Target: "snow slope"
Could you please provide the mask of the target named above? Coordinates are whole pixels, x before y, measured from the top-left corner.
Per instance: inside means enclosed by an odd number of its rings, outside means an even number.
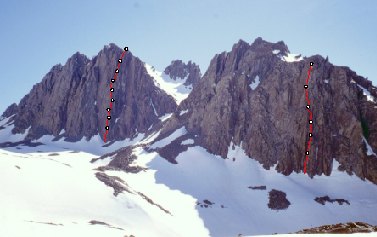
[[[361,89],[362,89],[364,97],[365,95],[367,99],[367,101],[376,102],[376,98],[370,94],[370,93],[367,89],[362,86],[358,84],[356,85]]]
[[[86,153],[73,153],[68,151],[56,153],[27,153],[22,155],[0,149],[0,186],[2,190],[0,194],[0,236],[105,236],[117,236],[122,237],[132,235],[139,237],[159,236],[163,237],[188,236],[208,236],[208,232],[205,228],[195,209],[195,200],[191,197],[176,191],[172,191],[164,185],[155,185],[152,171],[137,176],[136,181],[130,179],[128,186],[132,193],[125,192],[115,197],[112,189],[95,178],[96,167],[103,163],[93,164],[89,162],[94,155]],[[147,184],[149,192],[145,195],[169,210],[172,214],[168,214],[143,199],[137,192],[145,192],[143,184]],[[160,196],[165,193],[167,201],[162,199],[147,195],[154,191]],[[90,225],[90,221],[104,222],[110,225]],[[178,199],[180,203],[172,201]]]
[[[302,173],[285,176],[273,170],[264,170],[260,164],[254,160],[247,158],[239,146],[229,152],[228,157],[237,159],[224,159],[208,153],[202,147],[194,147],[179,155],[177,159],[178,165],[172,165],[162,159],[156,158],[151,161],[148,167],[157,170],[155,175],[157,182],[166,185],[172,189],[188,194],[200,201],[207,199],[216,204],[209,208],[198,208],[200,216],[204,221],[206,227],[210,230],[211,236],[236,236],[240,233],[250,235],[294,232],[309,227],[357,220],[367,222],[371,224],[377,224],[377,186],[353,176],[337,171],[338,164],[334,163],[334,169],[331,177],[319,176],[312,179]],[[287,210],[276,211],[267,208],[268,198],[268,191],[274,188],[286,192],[291,205]],[[351,205],[345,205],[331,204],[321,205],[314,201],[315,197],[328,195],[332,198],[343,198],[348,200]],[[268,190],[252,190],[247,187],[259,185],[266,185]]]
[[[0,132],[0,142],[3,141],[15,142],[18,141],[23,140],[27,134],[29,129],[26,129],[24,133],[22,134],[12,134],[11,132],[14,127],[14,124],[12,123],[8,123],[8,122],[12,117],[12,116],[8,118],[2,118],[2,120],[0,120],[0,127],[2,127],[5,129],[1,129]]]
[[[120,148],[135,144],[140,141],[145,137],[145,133],[138,133],[136,137],[126,139],[122,141],[117,141],[110,143],[104,143],[101,135],[96,135],[90,138],[84,137],[79,141],[75,142],[71,142],[65,141],[63,137],[58,140],[53,140],[56,138],[51,135],[45,135],[38,139],[32,140],[33,144],[38,142],[43,144],[36,147],[30,147],[21,145],[13,147],[8,147],[7,150],[19,153],[36,152],[36,151],[47,152],[57,152],[71,150],[81,151],[93,154],[94,155],[99,156],[109,152],[112,152]],[[11,130],[14,128],[13,123],[8,121],[12,118],[10,117],[8,118],[3,118],[0,122],[0,127],[4,126],[4,129],[0,129],[0,143],[9,142],[18,142],[23,141],[28,133],[29,129],[26,129],[23,134],[12,134]],[[163,121],[169,118],[173,114],[164,114],[166,115],[160,116],[160,120]],[[62,135],[64,133],[64,129],[61,130],[59,135]]]
[[[229,146],[228,160],[209,153],[201,147],[191,147],[177,157],[178,165],[171,164],[154,152],[148,153],[138,146],[133,152],[139,158],[135,163],[149,169],[145,172],[135,174],[116,171],[107,172],[108,174],[120,177],[139,189],[169,210],[174,210],[175,216],[188,216],[184,223],[202,220],[210,233],[206,235],[194,235],[198,236],[213,236],[217,237],[238,236],[238,234],[253,235],[294,232],[305,228],[351,221],[362,221],[372,224],[377,224],[377,186],[373,184],[337,170],[338,162],[334,162],[333,172],[331,176],[317,176],[312,179],[301,173],[287,176],[277,173],[274,169],[266,170],[256,161],[246,157],[243,150],[239,147]],[[278,211],[267,208],[268,192],[272,189],[277,189],[285,192],[291,204],[288,209]],[[313,200],[314,198],[326,195],[335,198],[343,198],[349,201],[350,205],[340,205],[336,203],[321,205]],[[195,206],[199,213],[199,217],[189,214],[188,209],[191,210],[194,200],[201,205],[206,199],[215,204],[206,207]],[[181,128],[176,133],[161,140],[160,144],[168,144],[185,131]],[[248,186],[266,185],[268,190],[251,190]],[[186,206],[182,201],[187,198],[187,203],[192,203]],[[185,225],[178,221],[175,225]],[[184,194],[188,196],[180,196]]]
[[[36,152],[36,151],[47,152],[58,152],[70,150],[87,152],[97,156],[103,155],[103,154],[114,151],[122,147],[123,147],[135,144],[144,138],[144,134],[140,133],[137,136],[131,139],[126,139],[122,141],[116,141],[108,146],[104,146],[105,144],[102,139],[99,135],[93,136],[89,141],[84,136],[80,141],[74,142],[66,142],[62,137],[59,141],[54,141],[54,136],[50,135],[45,135],[40,138],[31,142],[40,142],[44,144],[36,147],[30,147],[21,145],[14,147],[8,147],[7,150],[19,153]],[[16,142],[24,140],[26,134],[11,134],[9,130],[9,135],[1,130],[0,133],[0,143],[5,141],[9,141]]]
[[[145,67],[149,75],[153,78],[154,78],[154,84],[158,87],[164,91],[169,95],[170,95],[176,100],[177,104],[180,104],[182,100],[186,99],[188,95],[191,91],[193,87],[184,85],[184,82],[185,84],[187,78],[182,78],[175,80],[171,78],[163,72],[156,71],[153,67],[145,63]]]
[[[155,141],[151,147],[152,148],[154,148],[163,147],[169,144],[177,138],[187,133],[187,131],[185,127],[180,127],[182,128],[178,129],[175,131],[170,135],[166,138],[156,142]]]
[[[255,90],[258,85],[259,85],[260,81],[260,79],[258,75],[257,75],[254,80],[254,82],[251,82],[249,85],[250,89]]]
[[[377,225],[377,186],[371,183],[337,170],[338,163],[334,162],[332,176],[317,176],[312,179],[302,173],[285,176],[276,172],[273,168],[266,170],[256,161],[247,157],[241,147],[230,145],[227,159],[211,154],[201,147],[189,147],[187,151],[180,153],[176,159],[179,164],[172,164],[162,158],[155,152],[147,152],[140,146],[133,148],[133,154],[138,157],[134,164],[148,169],[137,173],[129,173],[113,170],[103,171],[106,175],[120,178],[130,193],[125,191],[117,196],[113,195],[114,190],[97,179],[95,175],[99,166],[106,165],[114,156],[90,164],[90,160],[107,151],[97,144],[84,141],[72,144],[51,141],[51,137],[43,137],[44,146],[0,149],[0,224],[0,236],[74,236],[78,234],[85,236],[128,236],[132,234],[137,237],[187,237],[197,236],[230,237],[242,235],[254,235],[295,232],[306,228],[343,222],[362,221],[373,225]],[[285,192],[291,204],[286,210],[275,211],[268,208],[268,193],[272,188]],[[152,148],[163,147],[187,133],[185,127],[181,127],[169,136],[148,146]],[[326,195],[332,198],[343,198],[349,201],[350,205],[333,203],[319,204],[313,200]],[[145,145],[158,137],[158,131],[144,139],[138,138],[131,142]],[[266,190],[253,190],[248,187],[266,185]],[[110,225],[92,225],[88,223],[93,220]],[[192,146],[194,140],[188,139],[181,142]],[[81,149],[85,149],[92,153],[76,152]],[[153,203],[148,202],[142,195],[151,199]]]
[[[283,56],[282,59],[283,61],[290,62],[295,62],[303,60],[303,56],[302,58],[301,54],[287,54],[287,56]]]
[[[362,139],[365,144],[367,148],[367,155],[370,156],[368,155],[373,155],[377,156],[377,154],[374,152],[373,151],[372,147],[371,147],[365,138],[366,137],[362,137]]]

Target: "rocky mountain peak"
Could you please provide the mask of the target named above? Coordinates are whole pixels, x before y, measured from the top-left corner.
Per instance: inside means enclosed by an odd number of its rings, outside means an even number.
[[[279,50],[280,51],[279,53],[285,54],[289,53],[289,51],[288,47],[283,41],[279,41],[275,43],[272,43],[264,40],[260,37],[259,37],[254,40],[254,41],[250,46],[250,47],[253,51],[270,52]]]
[[[110,44],[102,49],[93,59],[89,59],[84,55],[77,52],[69,58],[65,64],[54,66],[39,83],[34,86],[28,95],[23,98],[18,105],[12,105],[4,112],[3,117],[7,118],[13,115],[12,119],[12,134],[23,133],[28,129],[29,133],[25,134],[27,140],[37,139],[44,135],[51,135],[58,139],[62,137],[70,141],[76,141],[85,137],[89,139],[96,135],[102,136],[105,130],[106,109],[109,105],[109,85],[119,58],[123,50],[114,44]],[[108,141],[121,140],[131,138],[137,134],[145,132],[155,123],[159,122],[158,117],[175,110],[176,104],[173,98],[154,85],[153,79],[147,72],[143,62],[138,58],[127,52],[120,67],[120,72],[114,86],[115,90],[112,96],[115,100],[111,115],[109,136]],[[10,119],[7,124],[11,125]]]
[[[232,51],[219,54],[213,58],[207,71],[186,100],[179,106],[179,110],[188,112],[177,112],[164,127],[161,137],[184,126],[197,144],[206,148],[209,152],[226,157],[230,144],[241,145],[248,155],[262,163],[266,169],[276,164],[276,169],[286,175],[302,171],[305,155],[305,145],[308,140],[308,114],[305,108],[305,93],[304,86],[310,62],[314,62],[310,83],[310,96],[314,101],[312,107],[315,122],[312,148],[308,171],[311,176],[323,174],[330,175],[334,158],[339,162],[342,169],[377,183],[377,151],[377,133],[375,129],[377,122],[376,100],[373,96],[373,88],[367,80],[359,76],[348,68],[335,66],[318,54],[307,58],[300,57],[289,60],[273,50],[288,52],[288,47],[282,42],[270,43],[258,38],[250,46],[242,40],[233,46]]]
[[[115,44],[114,43],[110,43],[110,44],[104,46],[102,50],[101,49],[97,55],[97,57],[99,57],[103,55],[104,55],[121,54],[123,49],[122,49]],[[129,54],[132,51],[128,51]]]
[[[233,52],[234,51],[240,52],[239,51],[243,52],[247,50],[250,46],[246,41],[240,39],[237,43],[234,44],[231,51]]]
[[[186,79],[185,85],[196,84],[200,79],[201,75],[199,66],[192,62],[193,61],[188,61],[187,65],[186,63],[185,63],[181,60],[173,60],[170,65],[165,68],[164,73],[168,75],[173,79],[175,80],[180,79]]]
[[[1,117],[3,118],[7,118],[13,115],[17,112],[17,105],[18,104],[14,103],[9,106],[7,108],[3,113]]]

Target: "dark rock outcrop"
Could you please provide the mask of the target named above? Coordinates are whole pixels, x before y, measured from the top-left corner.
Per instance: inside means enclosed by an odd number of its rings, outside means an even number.
[[[42,82],[35,85],[27,96],[23,98],[18,105],[13,104],[4,112],[3,117],[9,117],[13,115],[14,126],[13,133],[22,133],[30,127],[26,139],[36,139],[44,135],[52,135],[57,137],[64,128],[63,137],[71,141],[76,141],[84,137],[90,138],[95,135],[104,133],[107,113],[105,109],[109,106],[109,83],[114,74],[118,59],[122,53],[121,49],[114,44],[110,44],[100,51],[98,55],[91,59],[79,53],[74,54],[64,65],[57,65],[43,78]],[[145,133],[150,126],[159,121],[158,117],[174,111],[177,106],[173,98],[155,86],[153,80],[147,72],[142,61],[127,51],[121,65],[117,80],[114,84],[115,92],[113,93],[115,101],[111,114],[110,127],[108,141],[120,140],[131,138],[140,132]]]
[[[105,226],[109,228],[119,229],[120,230],[124,230],[124,229],[119,227],[115,227],[107,223],[102,221],[92,220],[88,222],[90,223],[88,224],[95,225],[101,225]]]
[[[264,185],[260,186],[250,186],[247,188],[254,190],[266,190],[266,186]]]
[[[377,114],[376,103],[367,100],[360,87],[364,86],[371,93],[376,90],[371,83],[346,67],[335,66],[318,54],[295,62],[288,62],[282,59],[290,52],[284,42],[270,43],[258,38],[251,45],[241,40],[230,51],[219,54],[213,58],[207,71],[188,97],[178,106],[178,111],[190,111],[183,116],[178,116],[176,112],[165,125],[158,139],[166,136],[184,125],[190,134],[197,135],[196,143],[206,148],[209,152],[226,157],[230,143],[241,144],[247,155],[259,161],[267,169],[275,164],[278,171],[286,175],[303,170],[306,145],[309,138],[308,117],[306,106],[304,86],[310,62],[315,62],[309,83],[309,96],[312,101],[313,122],[314,126],[312,148],[307,172],[311,176],[324,174],[331,175],[334,157],[347,172],[377,183],[377,157],[366,154],[366,146],[362,139],[363,134],[375,153],[377,153]]]
[[[349,201],[344,199],[331,199],[329,196],[325,195],[327,196],[320,197],[316,197],[314,200],[322,205],[325,205],[326,203],[327,202],[332,203],[336,202],[340,205],[343,205],[345,203],[349,205],[350,205]]]
[[[114,189],[113,195],[116,196],[121,193],[125,191],[129,193],[131,193],[131,192],[128,188],[128,186],[123,180],[118,177],[114,176],[110,176],[102,172],[96,172],[96,174],[95,174],[98,180],[99,180],[105,184],[110,187]]]
[[[1,117],[6,118],[11,116],[15,114],[16,112],[17,114],[17,104],[14,103],[9,106],[8,107],[3,113]]]
[[[272,189],[269,193],[269,200],[268,207],[273,210],[283,210],[288,208],[291,203],[289,201],[286,197],[286,193],[283,192],[278,190]]]
[[[177,80],[178,78],[182,79],[183,78],[187,78],[184,84],[187,85],[191,85],[189,84],[195,85],[200,81],[201,75],[199,66],[194,63],[190,61],[186,64],[181,60],[175,60],[170,63],[172,64],[165,68],[165,74],[169,75],[172,79]]]
[[[196,204],[198,207],[205,208],[209,208],[210,206],[210,208],[216,203],[209,201],[211,200],[205,199],[204,198],[203,202],[201,202],[197,201]],[[224,206],[222,205],[219,207],[224,208]]]
[[[128,146],[130,147],[123,148],[119,150],[114,154],[116,154],[114,157],[107,166],[101,168],[105,169],[118,169],[123,170],[127,172],[133,173],[137,173],[146,169],[137,165],[133,165],[132,162],[138,158],[133,154],[132,153],[132,147]]]
[[[326,225],[318,227],[307,229],[297,232],[295,233],[304,234],[318,234],[322,233],[341,234],[363,233],[366,233],[377,232],[377,226],[375,226],[362,222],[350,222],[346,223],[341,223],[330,225]]]

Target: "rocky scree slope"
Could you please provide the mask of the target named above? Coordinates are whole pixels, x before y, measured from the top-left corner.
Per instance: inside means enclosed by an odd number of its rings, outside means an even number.
[[[220,155],[225,158],[230,144],[241,145],[248,156],[259,161],[267,170],[275,164],[278,172],[288,175],[293,172],[302,172],[304,164],[306,145],[309,138],[308,113],[305,108],[306,104],[304,86],[310,62],[314,62],[314,66],[309,84],[309,95],[312,102],[313,120],[314,125],[313,140],[307,172],[311,176],[324,174],[330,175],[334,158],[340,163],[341,169],[377,184],[377,121],[376,88],[366,79],[357,75],[347,67],[335,66],[318,54],[307,58],[291,57],[288,48],[283,42],[269,43],[258,37],[251,45],[241,40],[235,44],[230,52],[224,52],[215,56],[211,61],[209,68],[187,99],[182,102],[175,113],[165,124],[156,140],[161,140],[184,126],[189,132],[183,136],[194,140],[196,145],[204,146],[210,153]],[[160,155],[174,163],[174,157],[187,148],[174,141],[160,150]]]

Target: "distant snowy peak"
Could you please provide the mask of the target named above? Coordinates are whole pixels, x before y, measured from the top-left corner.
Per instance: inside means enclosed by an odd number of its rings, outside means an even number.
[[[154,67],[150,65],[145,63],[144,66],[148,73],[153,79],[155,86],[159,88],[165,92],[167,94],[171,96],[175,99],[176,103],[179,104],[185,99],[187,98],[193,87],[193,85],[187,85],[186,81],[187,81],[188,77],[187,76],[183,78],[178,77],[172,78],[164,72],[157,71]]]

